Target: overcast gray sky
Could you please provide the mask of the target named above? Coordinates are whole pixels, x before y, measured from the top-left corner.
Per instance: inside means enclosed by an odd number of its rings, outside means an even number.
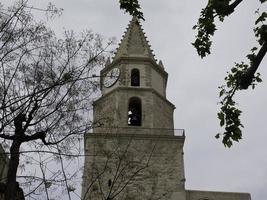
[[[254,12],[260,5],[258,0],[244,1],[232,16],[226,19],[224,23],[218,23],[218,29],[213,40],[212,55],[202,60],[197,55],[191,44],[195,34],[192,27],[197,21],[201,8],[205,6],[207,1],[147,0],[140,1],[146,21],[141,23],[153,49],[157,59],[161,59],[169,76],[167,94],[169,100],[176,106],[174,122],[176,128],[183,128],[186,132],[186,139],[184,150],[186,181],[186,189],[240,192],[250,192],[253,200],[261,200],[267,198],[267,133],[266,128],[267,116],[267,82],[267,58],[264,59],[259,70],[262,75],[263,83],[257,86],[255,90],[242,91],[238,96],[239,107],[243,110],[242,121],[245,127],[243,131],[243,140],[229,149],[224,148],[220,141],[213,138],[220,129],[217,118],[218,104],[218,86],[222,84],[226,73],[235,63],[243,60],[255,43],[254,33],[252,29],[256,16]],[[63,15],[51,23],[51,27],[59,34],[65,29],[72,29],[78,32],[86,29],[90,29],[101,34],[106,37],[116,37],[119,41],[124,32],[131,17],[119,10],[118,0],[58,0],[52,1],[55,5],[64,9]],[[37,6],[43,6],[49,1],[45,0],[32,0]],[[260,9],[267,10],[265,6]]]

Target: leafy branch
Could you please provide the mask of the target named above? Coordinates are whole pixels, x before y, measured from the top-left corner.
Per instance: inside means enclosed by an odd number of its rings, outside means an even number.
[[[219,133],[214,137],[219,138],[221,134],[223,138],[222,142],[226,147],[231,147],[234,141],[238,142],[242,137],[242,133],[241,129],[243,126],[240,120],[240,116],[242,111],[237,108],[237,103],[233,99],[235,92],[242,89],[242,85],[240,81],[244,75],[244,71],[248,70],[249,66],[243,63],[240,64],[236,63],[234,68],[232,68],[227,77],[225,77],[226,85],[221,86],[219,87],[220,91],[219,96],[223,99],[219,102],[221,106],[220,110],[217,115],[220,122],[220,126],[223,127],[225,131],[223,133]],[[253,75],[251,85],[254,90],[256,84],[262,81],[258,72],[255,77]]]
[[[251,86],[253,90],[256,84],[262,81],[259,73],[256,73],[260,64],[266,53],[267,49],[267,25],[264,24],[267,17],[267,13],[265,12],[260,13],[259,8],[256,12],[259,16],[255,21],[256,28],[254,28],[255,36],[260,47],[261,48],[254,47],[251,49],[251,53],[246,56],[250,60],[250,64],[246,64],[242,61],[240,64],[236,63],[235,65],[227,75],[225,79],[226,84],[219,87],[220,91],[219,96],[222,100],[218,103],[221,105],[220,110],[217,115],[220,122],[220,126],[224,128],[224,133],[219,133],[214,137],[219,138],[222,136],[222,142],[226,147],[231,147],[234,141],[238,142],[242,137],[242,133],[241,129],[243,126],[240,120],[240,116],[242,112],[237,106],[237,104],[233,98],[237,91],[242,90],[246,90]],[[212,42],[211,38],[214,34],[216,30],[215,21],[217,17],[221,23],[227,15],[228,16],[233,13],[235,8],[243,1],[241,0],[209,0],[207,6],[202,10],[197,24],[192,28],[197,30],[196,40],[192,44],[196,49],[199,56],[203,58],[210,54]],[[267,1],[265,0],[260,0],[261,5]]]
[[[120,0],[120,9],[125,10],[125,12],[126,12],[133,16],[138,18],[139,19],[145,20],[143,15],[143,11],[142,13],[140,5],[138,1],[139,0]]]

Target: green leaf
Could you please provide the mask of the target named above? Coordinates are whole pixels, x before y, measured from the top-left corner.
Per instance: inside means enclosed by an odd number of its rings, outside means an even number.
[[[219,94],[219,97],[223,96],[224,93],[225,95],[225,89],[222,89]]]
[[[253,61],[255,59],[256,55],[254,53],[252,54],[248,54],[246,57],[251,61]]]
[[[191,28],[194,30],[199,26],[195,25]]]
[[[236,73],[238,70],[237,68],[233,67],[231,70],[232,73]]]
[[[254,47],[250,50],[253,52],[254,52],[259,48],[255,47]]]
[[[256,25],[260,22],[264,22],[265,21],[267,17],[267,13],[265,12],[263,12],[258,18],[255,22],[255,26]]]
[[[120,0],[120,9],[126,10],[125,11],[125,12],[129,13],[129,14],[138,18],[139,19],[145,20],[144,19],[144,17],[139,4],[138,0]]]
[[[257,76],[255,78],[257,82],[262,82],[262,79]]]
[[[232,145],[233,144],[232,141],[229,140],[225,143],[224,143],[229,149]]]
[[[218,119],[220,120],[220,126],[222,127],[225,123],[224,117],[224,113],[222,112],[220,112],[216,115],[218,115]]]

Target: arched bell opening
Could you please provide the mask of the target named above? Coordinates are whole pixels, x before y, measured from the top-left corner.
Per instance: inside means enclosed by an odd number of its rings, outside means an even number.
[[[131,86],[140,86],[140,74],[139,70],[135,68],[136,69],[132,69],[131,72]]]
[[[131,126],[141,126],[142,120],[142,109],[141,102],[140,98],[136,97],[132,97],[129,99],[128,112],[128,125]]]

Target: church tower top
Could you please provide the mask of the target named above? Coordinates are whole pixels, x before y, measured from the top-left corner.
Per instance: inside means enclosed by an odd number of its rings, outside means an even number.
[[[150,47],[149,42],[148,42],[144,32],[139,21],[136,17],[133,17],[129,24],[121,41],[113,59],[114,61],[122,57],[132,57],[149,58],[156,62],[156,60],[154,56],[153,51]]]
[[[112,61],[108,59],[105,67],[100,72],[100,83],[102,96],[94,102],[94,117],[95,121],[99,121],[104,115],[107,118],[106,123],[101,123],[106,127],[123,127],[132,128],[136,133],[136,128],[145,128],[151,130],[151,128],[161,128],[173,130],[173,111],[176,107],[166,99],[166,91],[168,75],[163,66],[161,60],[157,63],[149,44],[137,18],[133,18],[128,26]],[[173,134],[172,131],[167,134]]]

